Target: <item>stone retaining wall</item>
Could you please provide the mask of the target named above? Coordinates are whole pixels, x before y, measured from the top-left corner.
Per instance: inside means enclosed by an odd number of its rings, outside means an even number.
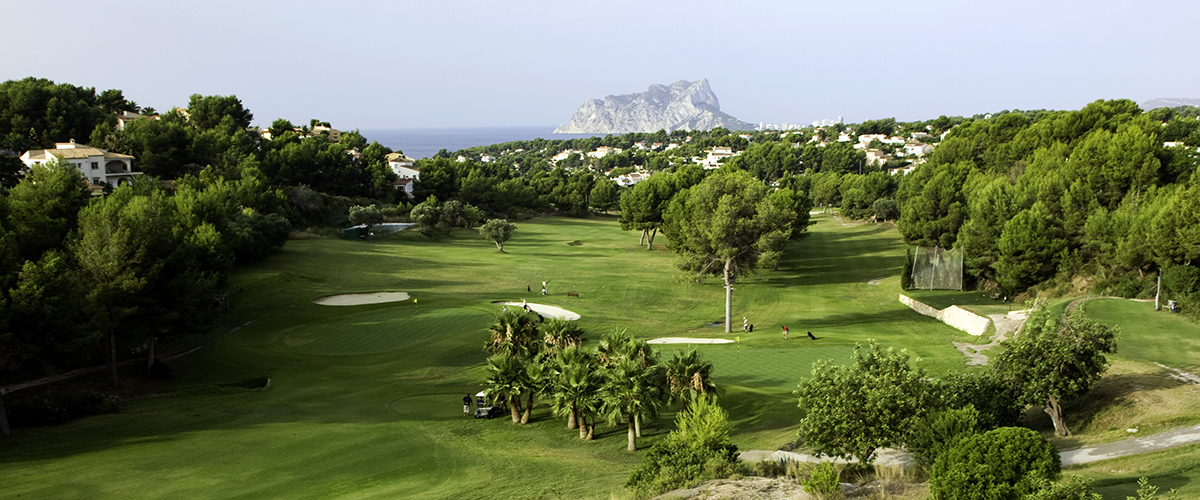
[[[953,305],[945,309],[939,310],[903,294],[899,294],[899,301],[922,315],[933,317],[955,328],[975,336],[984,334],[991,323],[990,319]]]

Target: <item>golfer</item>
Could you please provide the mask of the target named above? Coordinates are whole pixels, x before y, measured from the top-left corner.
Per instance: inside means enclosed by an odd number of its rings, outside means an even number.
[[[463,410],[464,412],[464,416],[468,416],[470,413],[471,400],[471,396],[469,394],[463,397],[463,402],[464,406]]]

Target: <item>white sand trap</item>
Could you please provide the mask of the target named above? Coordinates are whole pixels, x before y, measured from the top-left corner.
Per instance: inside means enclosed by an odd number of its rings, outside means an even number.
[[[334,306],[349,306],[403,301],[411,298],[406,292],[369,292],[371,293],[349,294],[335,295],[317,298],[312,301],[318,305]]]
[[[579,314],[555,306],[533,303],[527,303],[532,310],[546,317],[564,319],[564,320],[573,321],[582,318]],[[497,301],[492,303],[508,306],[514,306],[518,308],[522,306],[522,302],[501,301]]]
[[[665,337],[653,339],[647,341],[648,344],[720,344],[733,343],[734,340],[714,338],[697,338],[675,337]]]

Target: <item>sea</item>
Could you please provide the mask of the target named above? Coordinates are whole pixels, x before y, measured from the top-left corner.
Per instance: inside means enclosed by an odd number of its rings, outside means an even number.
[[[442,149],[452,152],[471,147],[540,138],[551,140],[562,140],[607,135],[605,134],[553,134],[554,126],[542,127],[480,127],[446,128],[378,129],[366,129],[358,131],[369,141],[375,141],[394,150],[403,151],[405,155],[417,159],[432,157]]]

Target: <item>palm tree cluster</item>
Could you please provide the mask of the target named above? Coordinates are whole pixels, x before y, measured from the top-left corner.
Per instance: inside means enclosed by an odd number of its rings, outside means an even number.
[[[676,402],[686,405],[700,396],[716,394],[716,387],[712,381],[712,363],[703,361],[696,350],[678,354],[664,363],[649,344],[620,331],[604,336],[595,350],[584,349],[584,331],[574,322],[555,318],[541,324],[522,311],[507,311],[498,315],[489,327],[489,337],[484,348],[493,355],[488,360],[487,391],[493,402],[502,402],[509,408],[514,425],[529,423],[536,396],[547,399],[553,415],[567,418],[567,429],[578,429],[580,439],[594,439],[596,420],[606,420],[613,425],[626,424],[628,429],[628,450],[635,451],[643,422],[656,417],[661,410]]]

